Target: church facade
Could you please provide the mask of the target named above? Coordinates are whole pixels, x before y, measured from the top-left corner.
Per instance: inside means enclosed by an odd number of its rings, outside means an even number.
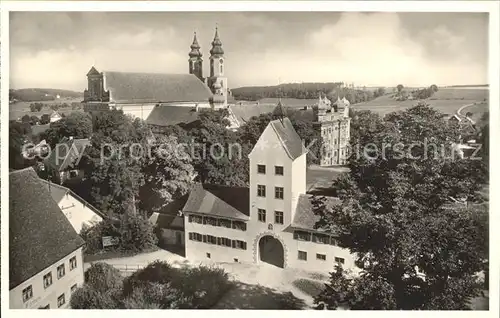
[[[210,77],[203,78],[203,60],[197,38],[195,33],[188,60],[189,72],[185,74],[140,73],[105,71],[100,72],[93,66],[87,74],[88,87],[84,92],[83,106],[85,111],[97,116],[103,111],[114,109],[121,109],[127,114],[149,121],[151,125],[163,125],[157,118],[164,118],[163,113],[172,114],[172,108],[182,108],[173,111],[185,120],[191,112],[197,112],[201,109],[215,109],[226,108],[229,94],[227,77],[224,76],[224,52],[217,27],[210,52]],[[172,121],[178,121],[173,117]]]
[[[314,214],[312,197],[306,193],[306,150],[288,118],[271,121],[262,134],[249,156],[250,168],[250,188],[239,188],[214,185],[196,185],[192,190],[182,210],[184,217],[186,258],[194,260],[210,260],[222,262],[267,263],[283,268],[299,268],[310,271],[328,272],[332,270],[336,264],[340,264],[345,268],[354,269],[354,259],[349,251],[338,246],[335,234],[315,228],[318,217]],[[336,198],[328,197],[325,205],[340,204]]]

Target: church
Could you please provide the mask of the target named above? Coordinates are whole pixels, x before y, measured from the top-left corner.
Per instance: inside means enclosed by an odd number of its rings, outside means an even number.
[[[112,109],[121,109],[125,113],[142,119],[152,126],[160,126],[173,125],[191,120],[196,120],[198,111],[227,108],[230,93],[227,79],[224,74],[224,52],[217,28],[216,28],[209,59],[210,67],[210,76],[205,78],[203,74],[203,56],[195,33],[190,49],[188,62],[189,72],[184,74],[138,73],[107,71],[99,72],[93,65],[87,75],[88,88],[84,92],[83,106],[85,111],[90,113],[94,116],[98,116],[100,112]]]
[[[319,217],[313,211],[312,195],[306,194],[306,161],[307,151],[289,119],[285,118],[270,121],[249,155],[250,173],[250,186],[238,188],[218,185],[198,184],[191,190],[184,205],[181,209],[184,222],[183,236],[186,258],[193,260],[210,260],[219,262],[268,263],[281,268],[297,268],[310,271],[330,272],[337,263],[348,269],[355,269],[353,255],[347,250],[338,246],[335,233],[328,232],[315,227]],[[326,206],[341,203],[337,198],[327,197]]]

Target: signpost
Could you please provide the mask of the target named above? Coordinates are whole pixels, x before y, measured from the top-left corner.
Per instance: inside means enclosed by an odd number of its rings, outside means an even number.
[[[102,239],[102,243],[103,247],[112,246],[117,245],[119,241],[119,238],[114,237],[110,236],[103,236]]]

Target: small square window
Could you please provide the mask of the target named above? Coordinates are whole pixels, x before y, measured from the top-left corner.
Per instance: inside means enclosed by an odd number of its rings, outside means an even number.
[[[76,268],[77,267],[77,263],[76,256],[73,256],[70,260],[70,271]]]
[[[60,295],[57,299],[57,303],[58,307],[60,307],[64,305],[65,303],[65,294]]]
[[[262,209],[258,209],[258,219],[260,222],[264,222],[265,224],[266,220],[266,210]]]
[[[284,215],[283,212],[279,211],[275,211],[275,224],[283,224],[284,222],[283,217],[284,219]]]
[[[206,253],[207,258],[211,259],[209,258],[211,258],[211,254],[210,253]]]
[[[345,263],[345,259],[344,258],[336,257],[335,258],[335,262],[340,264],[344,264]]]
[[[283,176],[284,174],[284,170],[283,166],[275,166],[275,175],[278,175]]]
[[[283,187],[275,187],[275,198],[278,199],[283,199],[284,197],[284,191]]]
[[[72,295],[76,290],[77,288],[77,284],[74,284],[71,288],[70,290]]]
[[[301,260],[307,260],[307,252],[303,251],[298,251],[298,259]]]
[[[266,195],[266,189],[265,185],[257,185],[257,196],[261,197],[265,197]]]
[[[234,262],[239,262],[238,258],[234,258]]]
[[[62,264],[57,267],[57,275],[58,279],[59,279],[65,276],[65,266],[66,265]]]
[[[259,175],[260,174],[265,174],[266,172],[266,166],[264,165],[257,165]]]
[[[326,259],[326,255],[322,254],[316,254],[316,258],[319,260],[321,260],[325,261]]]
[[[30,285],[24,289],[23,290],[22,292],[23,302],[25,302],[29,300],[33,297],[33,292],[32,285]]]
[[[45,288],[47,288],[52,285],[52,273],[50,272],[43,276],[44,289]]]

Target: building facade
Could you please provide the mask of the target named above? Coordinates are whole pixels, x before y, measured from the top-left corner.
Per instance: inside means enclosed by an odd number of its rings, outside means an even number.
[[[320,96],[318,104],[313,107],[314,120],[316,127],[320,130],[323,141],[323,149],[321,153],[320,166],[327,166],[346,165],[349,153],[350,124],[349,111],[350,102],[345,97],[342,99],[338,98],[336,102],[332,105],[328,98]]]
[[[120,109],[131,116],[153,121],[155,126],[162,126],[156,119],[158,108],[167,107],[177,107],[195,111],[199,109],[218,109],[227,107],[229,92],[227,84],[227,79],[224,75],[224,53],[217,29],[216,29],[210,56],[210,75],[207,79],[203,77],[203,60],[200,46],[195,32],[188,56],[188,74],[136,73],[107,71],[99,72],[93,65],[87,75],[88,88],[84,92],[83,106],[85,111],[97,116],[103,112],[112,109]]]
[[[71,294],[84,283],[84,276],[82,249],[85,242],[78,234],[52,197],[49,191],[32,168],[27,168],[11,172],[9,176],[9,302],[10,309],[46,309],[69,308]]]
[[[318,218],[313,212],[312,196],[306,194],[306,150],[288,118],[271,121],[262,134],[249,156],[250,162],[250,188],[240,188],[211,185],[197,185],[191,192],[184,208],[186,241],[185,245],[186,257],[190,259],[228,262],[267,263],[283,268],[299,268],[311,271],[327,272],[332,270],[336,264],[342,264],[344,268],[354,269],[354,258],[348,251],[338,246],[334,233],[329,233],[315,227]],[[327,198],[326,204],[331,205],[340,203],[334,198]]]

